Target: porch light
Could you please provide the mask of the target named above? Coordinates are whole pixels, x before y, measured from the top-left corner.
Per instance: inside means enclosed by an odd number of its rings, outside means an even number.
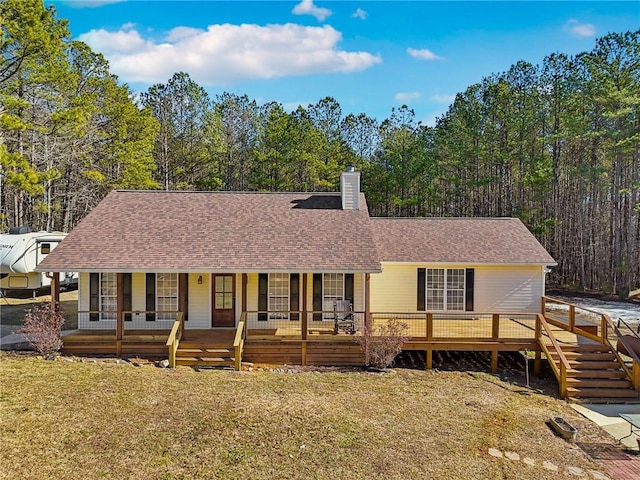
[[[197,278],[197,282],[200,286],[203,282],[203,278],[202,275],[199,275],[198,280]]]

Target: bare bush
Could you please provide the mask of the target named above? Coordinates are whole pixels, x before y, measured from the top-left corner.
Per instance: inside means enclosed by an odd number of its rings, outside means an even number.
[[[401,322],[397,319],[390,319],[386,324],[374,325],[370,325],[370,322],[365,322],[364,328],[361,336],[356,337],[356,340],[363,350],[365,354],[365,366],[383,369],[389,367],[393,362],[396,356],[401,352],[403,344],[409,338],[406,334],[408,326],[405,322]]]
[[[59,308],[55,308],[49,303],[43,303],[35,306],[26,313],[23,326],[19,329],[19,333],[23,334],[32,348],[36,351],[45,356],[51,356],[60,350],[63,345],[61,331],[64,324],[64,318]]]

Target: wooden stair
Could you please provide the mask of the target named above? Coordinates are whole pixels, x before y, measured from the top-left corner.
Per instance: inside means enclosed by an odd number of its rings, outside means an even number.
[[[180,343],[176,352],[176,366],[183,366],[210,367],[221,367],[219,368],[229,367],[233,368],[235,364],[235,354],[233,344],[224,342],[212,343],[208,341],[203,342],[182,340]]]
[[[569,363],[570,368],[567,372],[567,400],[576,403],[640,403],[639,392],[633,389],[632,385],[616,356],[608,346],[593,342],[593,344],[562,344],[561,349]],[[557,353],[553,352],[549,360],[559,365],[559,358]]]

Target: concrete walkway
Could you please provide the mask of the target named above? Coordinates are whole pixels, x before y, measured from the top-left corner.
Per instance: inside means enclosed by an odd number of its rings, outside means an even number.
[[[621,443],[626,449],[638,451],[638,435],[628,436],[631,430],[630,424],[620,417],[619,414],[629,413],[634,414],[640,414],[640,404],[571,404],[572,408],[585,417],[595,423],[610,434],[617,440],[622,439]]]
[[[634,414],[640,414],[640,404],[617,405],[601,404],[571,404],[573,409],[598,425],[618,440],[623,439],[619,442],[629,453],[617,448],[613,445],[605,445],[601,447],[595,456],[614,480],[638,480],[640,476],[640,456],[638,438],[636,434],[628,436],[631,430],[630,426],[626,421],[619,417],[619,414],[629,413]]]

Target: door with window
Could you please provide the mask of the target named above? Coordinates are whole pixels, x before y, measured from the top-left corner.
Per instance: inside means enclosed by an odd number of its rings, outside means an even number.
[[[235,327],[235,274],[214,274],[212,283],[213,289],[212,327]]]

